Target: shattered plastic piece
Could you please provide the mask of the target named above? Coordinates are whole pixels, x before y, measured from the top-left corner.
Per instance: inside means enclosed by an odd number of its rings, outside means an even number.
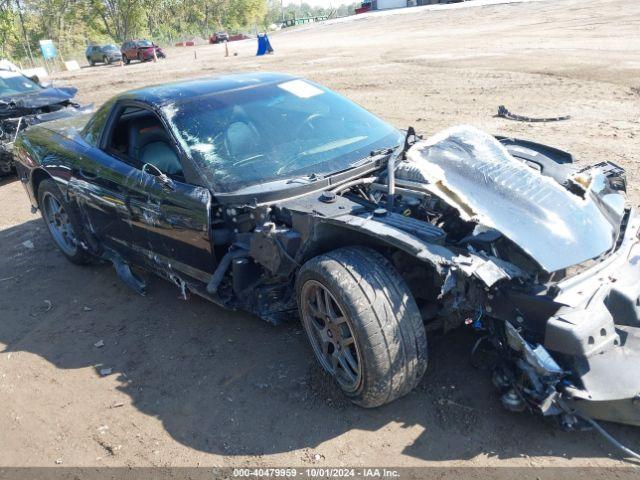
[[[27,240],[23,242],[22,243],[22,244],[25,248],[32,249],[34,248],[34,244],[31,240]]]
[[[103,347],[105,345],[103,340],[99,340],[98,342],[94,343],[94,347],[99,348]]]
[[[111,374],[112,372],[112,368],[104,368],[100,370],[100,375],[103,376],[107,376]]]

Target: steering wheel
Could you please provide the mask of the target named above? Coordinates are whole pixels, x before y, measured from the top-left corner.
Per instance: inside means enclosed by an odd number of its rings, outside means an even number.
[[[312,131],[316,128],[313,123],[318,121],[318,120],[327,118],[326,116],[320,113],[312,113],[302,121],[302,122],[298,127],[295,132],[294,137],[300,137],[300,134],[306,129]]]

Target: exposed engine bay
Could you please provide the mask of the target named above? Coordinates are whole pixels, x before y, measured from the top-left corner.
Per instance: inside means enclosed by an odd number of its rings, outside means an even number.
[[[640,375],[634,367],[640,360],[640,247],[638,240],[640,220],[625,204],[626,173],[610,162],[580,168],[567,153],[530,142],[506,138],[497,139],[471,127],[452,128],[425,141],[416,138],[403,152],[379,152],[384,160],[368,174],[316,194],[272,204],[222,207],[216,215],[229,216],[237,231],[220,234],[235,237],[235,248],[228,252],[209,285],[208,292],[227,299],[226,303],[240,305],[274,322],[285,312],[294,308],[287,282],[303,259],[350,242],[384,249],[409,285],[428,327],[447,330],[467,324],[482,333],[481,341],[498,353],[493,380],[502,393],[503,406],[513,411],[531,410],[557,419],[564,428],[577,428],[585,423],[580,415],[640,425]],[[246,295],[249,291],[261,292],[258,296]]]

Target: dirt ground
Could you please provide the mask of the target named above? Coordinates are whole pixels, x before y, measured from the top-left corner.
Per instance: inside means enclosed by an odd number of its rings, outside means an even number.
[[[475,338],[465,330],[430,339],[430,369],[418,389],[404,398],[380,409],[366,410],[348,404],[317,369],[301,328],[295,323],[273,327],[246,313],[227,311],[197,298],[181,302],[174,287],[159,279],[153,281],[148,296],[140,297],[122,285],[109,265],[78,267],[67,262],[50,241],[39,216],[32,216],[20,183],[11,178],[0,183],[0,466],[157,466],[248,465],[291,466],[449,465],[462,466],[629,466],[595,432],[563,433],[534,416],[504,412],[490,382],[490,371],[471,367],[468,354]],[[271,35],[276,54],[258,59],[255,40],[228,45],[233,55],[225,59],[223,45],[168,49],[168,60],[153,63],[88,68],[56,76],[56,84],[78,86],[80,101],[99,104],[118,92],[144,85],[197,76],[256,70],[282,71],[302,75],[339,91],[400,128],[410,125],[427,134],[454,124],[470,123],[489,131],[534,139],[574,152],[581,162],[610,160],[626,167],[631,185],[630,201],[637,205],[640,198],[640,56],[640,3],[635,0],[559,0],[448,10],[414,10],[307,27]],[[501,103],[517,113],[533,116],[572,115],[569,121],[544,124],[519,123],[492,117]],[[631,446],[640,447],[640,429],[608,424],[609,431]],[[112,368],[112,375],[100,376],[103,368]]]

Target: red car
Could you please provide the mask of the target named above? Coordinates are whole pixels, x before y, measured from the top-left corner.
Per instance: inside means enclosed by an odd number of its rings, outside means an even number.
[[[122,56],[125,63],[129,64],[131,60],[147,61],[153,59],[154,53],[154,49],[158,58],[166,58],[165,54],[161,48],[150,41],[146,40],[132,40],[124,42],[121,48]]]

